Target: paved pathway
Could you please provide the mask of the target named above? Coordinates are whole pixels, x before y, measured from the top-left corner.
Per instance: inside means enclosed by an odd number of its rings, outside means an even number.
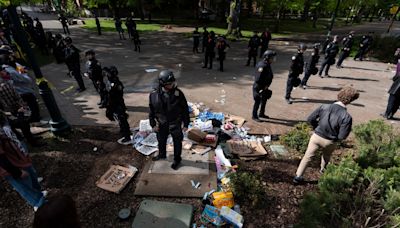
[[[179,86],[185,93],[189,101],[203,103],[214,110],[242,116],[249,120],[249,126],[258,131],[268,133],[281,133],[287,130],[296,122],[305,120],[308,114],[321,104],[330,103],[336,99],[337,92],[342,86],[351,85],[361,90],[361,98],[347,108],[353,116],[356,124],[380,117],[379,113],[384,111],[387,101],[387,90],[390,86],[393,66],[388,69],[388,65],[384,63],[366,61],[360,62],[349,59],[344,62],[345,68],[341,69],[332,68],[331,73],[332,77],[322,79],[313,75],[308,83],[312,86],[308,90],[298,89],[291,93],[296,100],[293,105],[287,105],[284,98],[285,87],[291,56],[295,51],[297,43],[282,41],[272,41],[271,47],[278,52],[277,61],[273,66],[275,77],[271,87],[273,91],[272,99],[267,103],[267,113],[271,118],[268,122],[256,124],[250,120],[253,101],[251,88],[253,81],[254,68],[244,66],[246,61],[246,43],[242,42],[231,43],[232,48],[228,51],[225,66],[226,72],[218,72],[218,63],[214,61],[214,70],[202,69],[203,54],[192,55],[191,51],[191,39],[179,33],[165,32],[151,32],[142,34],[142,53],[133,52],[133,44],[127,40],[120,41],[116,33],[106,33],[101,36],[78,27],[71,27],[72,38],[76,46],[83,51],[90,48],[95,50],[98,58],[103,66],[116,65],[120,72],[120,77],[125,86],[125,99],[130,116],[129,120],[132,126],[136,125],[140,119],[147,118],[148,96],[159,72],[148,73],[144,70],[153,68],[158,70],[169,68],[173,70],[178,80]],[[85,83],[89,89],[81,94],[74,93],[76,82],[66,76],[67,69],[64,64],[58,65],[54,63],[41,68],[48,79],[54,86],[54,93],[64,116],[72,124],[111,124],[104,116],[104,109],[97,109],[98,96],[89,80],[85,78]],[[50,25],[50,29],[60,31],[61,27],[55,28],[58,22],[52,21],[45,21],[44,26]],[[215,102],[221,100],[221,95],[226,95],[226,102],[223,104]],[[391,121],[394,125],[399,126],[400,121]]]

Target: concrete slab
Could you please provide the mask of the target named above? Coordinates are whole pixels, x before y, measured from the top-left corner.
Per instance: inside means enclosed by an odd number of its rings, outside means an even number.
[[[149,200],[143,200],[138,210],[136,216],[132,225],[132,228],[144,228],[142,227],[151,228],[171,227],[178,228],[189,228],[192,220],[193,206],[188,204],[182,204]]]
[[[173,161],[173,152],[167,154],[167,160],[161,160],[154,162],[152,162],[149,169],[149,173],[168,174],[173,174],[177,175],[182,174],[192,174],[209,175],[209,155],[207,154],[203,155],[197,154],[191,151],[187,150],[182,150],[182,161],[181,166],[178,170],[174,170],[170,167]]]
[[[209,163],[209,171],[208,175],[202,174],[176,174],[154,173],[149,173],[150,167],[151,169],[152,162],[148,162],[144,167],[142,172],[136,185],[135,191],[134,195],[147,196],[153,196],[176,197],[194,197],[199,198],[203,197],[204,193],[212,190],[213,189],[217,189],[217,182],[216,167],[213,161]],[[192,187],[191,180],[202,183],[198,189]],[[214,157],[215,155],[214,151],[209,151],[209,159]]]
[[[280,157],[287,156],[288,154],[288,150],[282,145],[270,145],[270,148],[273,153],[275,157]]]

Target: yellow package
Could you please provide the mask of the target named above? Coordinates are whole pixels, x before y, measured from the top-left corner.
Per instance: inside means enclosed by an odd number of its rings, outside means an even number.
[[[234,202],[233,193],[231,192],[214,192],[212,195],[214,199],[212,203],[213,203],[214,206],[220,209],[224,206],[231,208],[234,206]]]

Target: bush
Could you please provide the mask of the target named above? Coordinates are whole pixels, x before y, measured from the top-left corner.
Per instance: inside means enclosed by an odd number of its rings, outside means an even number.
[[[311,136],[310,133],[312,130],[311,126],[307,123],[299,123],[294,126],[289,132],[282,137],[282,143],[288,147],[289,148],[297,151],[303,153],[305,153],[306,150]]]
[[[230,178],[230,185],[235,196],[235,199],[242,203],[247,202],[251,202],[253,206],[261,206],[264,201],[265,203],[266,197],[265,187],[263,186],[262,179],[260,175],[245,171],[241,171],[239,172],[231,173],[227,176]]]
[[[353,131],[355,136],[358,153],[357,161],[361,167],[366,168],[370,166],[377,168],[387,168],[396,165],[400,165],[400,136],[396,135],[392,127],[392,126],[385,124],[383,120],[373,120],[365,124],[362,124],[355,126]]]
[[[386,198],[384,204],[384,208],[389,211],[392,212],[398,208],[400,207],[400,192],[395,190],[389,190],[386,195]]]
[[[382,61],[387,62],[395,63],[394,51],[395,52],[397,47],[400,47],[400,37],[387,36],[385,37],[375,36],[374,39],[371,49],[372,49],[371,54],[372,56],[377,58]]]

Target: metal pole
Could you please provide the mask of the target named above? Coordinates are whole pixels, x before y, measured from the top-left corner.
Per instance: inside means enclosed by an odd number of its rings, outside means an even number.
[[[51,117],[50,124],[50,128],[54,135],[58,135],[71,130],[70,125],[65,121],[61,115],[60,111],[55,100],[52,92],[48,85],[47,81],[43,77],[41,70],[36,61],[36,59],[32,51],[24,31],[22,27],[16,11],[16,6],[10,5],[7,9],[10,20],[13,26],[13,36],[17,36],[17,40],[18,40],[22,50],[27,55],[27,59],[31,66],[35,75],[40,94],[48,110]]]
[[[333,27],[337,14],[340,4],[340,0],[337,0],[337,4],[334,12],[332,16],[331,23],[329,28],[328,35],[330,35],[332,31]]]

